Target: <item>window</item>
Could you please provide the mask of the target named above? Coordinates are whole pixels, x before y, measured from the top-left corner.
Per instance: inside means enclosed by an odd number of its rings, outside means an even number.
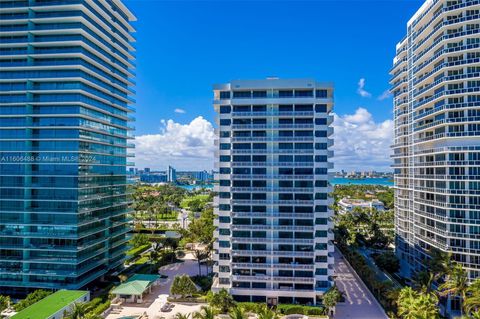
[[[224,105],[220,106],[220,113],[223,114],[227,114],[231,112],[231,106],[229,105]]]
[[[287,155],[279,155],[279,162],[293,162],[293,156]]]
[[[220,235],[224,235],[229,236],[230,234],[230,230],[228,229],[219,229],[219,233]]]
[[[327,143],[315,143],[315,149],[320,150],[322,150],[327,149],[327,145],[328,147]]]
[[[256,98],[266,98],[267,96],[267,91],[253,91],[253,97]]]
[[[230,180],[220,180],[219,183],[220,186],[230,186]]]
[[[224,167],[220,167],[219,172],[221,174],[230,174],[231,170],[230,168]]]
[[[236,98],[251,98],[251,92],[249,91],[234,91],[233,93],[233,97]]]
[[[229,248],[230,246],[230,242],[228,241],[219,241],[219,247],[224,248]]]
[[[229,119],[221,119],[220,122],[220,126],[229,126],[231,124],[231,120]]]
[[[279,97],[282,98],[286,98],[293,97],[293,90],[280,90],[279,93]]]
[[[220,99],[230,99],[230,91],[220,91]]]
[[[316,91],[316,98],[327,98],[328,94],[327,90],[323,89],[319,89],[317,90]]]
[[[233,107],[233,111],[236,112],[250,112],[251,110],[251,106],[249,105],[234,105]]]
[[[296,90],[295,93],[295,97],[313,97],[313,90]]]
[[[318,113],[326,113],[327,111],[327,105],[325,104],[316,104],[315,107],[315,112]]]

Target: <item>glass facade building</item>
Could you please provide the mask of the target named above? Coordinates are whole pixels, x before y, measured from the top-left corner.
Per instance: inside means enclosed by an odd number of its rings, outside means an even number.
[[[428,251],[433,248],[452,253],[452,258],[463,264],[471,280],[480,275],[480,5],[478,1],[464,0],[428,0],[407,23],[407,35],[397,46],[391,81],[394,100],[395,139],[393,147],[395,178],[395,222],[397,254],[402,263],[402,271],[407,277],[418,271],[425,270]]]
[[[238,81],[214,86],[214,107],[218,115],[216,148],[216,181],[215,191],[219,193],[214,202],[216,219],[214,265],[215,276],[212,288],[215,292],[225,287],[238,301],[254,301],[272,304],[283,303],[315,304],[318,297],[333,284],[333,236],[330,204],[334,201],[328,195],[332,190],[329,180],[329,170],[334,165],[328,161],[333,155],[332,127],[333,85],[326,83],[320,83],[310,79],[280,79],[272,78],[264,80]]]
[[[133,28],[131,23],[135,18],[120,0],[30,0],[2,1],[0,6],[0,290],[26,288],[78,289],[108,272],[123,266],[129,229],[127,216],[130,201],[127,191],[126,168],[130,154],[131,122],[134,68]]]

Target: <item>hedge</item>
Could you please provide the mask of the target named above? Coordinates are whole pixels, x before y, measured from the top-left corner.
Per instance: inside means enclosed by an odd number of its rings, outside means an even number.
[[[132,249],[127,252],[127,255],[132,256],[136,256],[142,253],[150,248],[151,246],[150,244],[146,244]]]
[[[326,309],[323,307],[312,306],[308,306],[293,304],[279,304],[277,307],[278,312],[279,312],[283,315],[288,315],[295,314],[315,316],[322,316],[326,314]],[[237,305],[245,310],[246,312],[255,313],[257,312],[259,306],[264,305],[264,303],[248,302],[238,302]]]
[[[297,314],[308,315],[324,315],[326,311],[327,310],[323,307],[305,306],[301,305],[289,304],[281,304],[277,306],[277,310],[281,313],[285,315]]]
[[[111,303],[110,300],[108,300],[104,303],[102,303],[95,307],[91,312],[93,314],[100,315],[104,312],[109,308]]]

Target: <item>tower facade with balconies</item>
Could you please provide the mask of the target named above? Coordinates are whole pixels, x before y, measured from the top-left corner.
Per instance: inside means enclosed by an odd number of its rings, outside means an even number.
[[[407,23],[407,35],[397,46],[397,51],[392,70],[391,91],[394,96],[395,139],[393,149],[395,176],[395,210],[396,248],[405,276],[411,276],[415,271],[424,270],[428,250],[435,248],[452,253],[455,260],[462,263],[472,279],[479,276],[480,262],[480,49],[480,6],[477,1],[463,0],[452,1],[428,0]]]
[[[332,190],[329,180],[330,159],[334,153],[329,149],[334,142],[330,137],[333,132],[331,111],[333,106],[333,85],[326,83],[320,83],[310,79],[284,79],[271,78],[264,80],[241,80],[214,86],[214,106],[217,113],[216,168],[216,190],[215,209],[216,219],[214,265],[215,278],[212,290],[217,291],[225,287],[237,300],[266,302],[271,304],[282,303],[315,303],[317,297],[332,285],[333,265],[333,244],[331,199],[328,195]]]
[[[1,291],[20,289],[51,288],[77,289],[106,273],[123,265],[129,228],[127,217],[129,201],[127,190],[126,170],[131,126],[127,123],[132,120],[133,71],[132,22],[135,18],[120,0],[68,0],[61,1],[39,0],[1,1],[0,6],[0,281]]]

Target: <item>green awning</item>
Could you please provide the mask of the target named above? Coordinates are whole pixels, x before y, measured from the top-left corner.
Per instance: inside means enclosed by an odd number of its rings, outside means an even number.
[[[131,277],[124,283],[115,288],[111,292],[112,294],[121,295],[141,295],[151,286],[153,282],[157,281],[161,277],[158,275],[136,274]]]

